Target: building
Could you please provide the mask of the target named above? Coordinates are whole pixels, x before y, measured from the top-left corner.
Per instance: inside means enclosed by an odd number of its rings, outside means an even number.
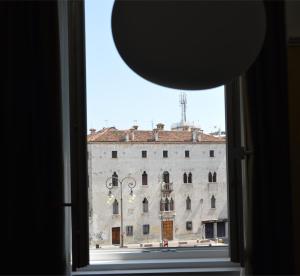
[[[132,190],[135,197],[133,203],[131,191],[127,184],[125,179],[122,184],[124,244],[145,243],[159,242],[163,239],[178,241],[213,239],[217,237],[226,238],[228,234],[227,221],[226,149],[225,139],[206,134],[198,128],[186,128],[189,130],[165,130],[163,124],[157,124],[157,128],[149,131],[139,129],[135,126],[128,130],[119,130],[113,127],[96,131],[92,129],[88,137],[90,213],[90,224],[91,246],[114,244],[120,244],[121,228],[121,196],[120,181],[129,175],[136,180],[136,185]],[[111,190],[105,185],[111,181]],[[112,197],[109,201],[108,193]]]

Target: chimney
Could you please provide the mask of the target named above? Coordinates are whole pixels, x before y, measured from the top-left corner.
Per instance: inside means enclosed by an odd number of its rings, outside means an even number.
[[[128,142],[129,140],[129,135],[128,131],[125,135],[125,141]]]
[[[192,133],[192,140],[193,142],[197,142],[198,140],[197,141],[198,135],[198,131],[197,130],[193,130]]]
[[[92,128],[90,129],[88,130],[90,130],[90,134],[94,134],[96,131],[96,129]]]
[[[160,140],[159,139],[158,131],[156,130],[154,130],[154,140],[156,141]]]
[[[155,126],[157,126],[157,130],[164,130],[164,124],[160,123],[159,123]]]

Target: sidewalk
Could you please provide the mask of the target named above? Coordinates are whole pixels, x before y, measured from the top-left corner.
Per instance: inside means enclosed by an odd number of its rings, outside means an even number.
[[[206,239],[204,240],[196,240],[176,241],[168,241],[168,246],[164,246],[167,247],[189,247],[212,246],[222,246],[227,244],[221,239],[214,239],[212,240]],[[155,242],[140,243],[132,244],[124,244],[124,248],[133,248],[131,249],[140,248],[154,248],[163,247],[160,242]],[[120,248],[120,245],[99,245],[99,247],[93,246],[92,245],[90,249],[115,249]]]

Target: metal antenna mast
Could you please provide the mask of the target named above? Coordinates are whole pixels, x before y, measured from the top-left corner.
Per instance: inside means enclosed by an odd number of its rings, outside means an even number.
[[[187,102],[186,95],[183,91],[180,95],[181,112],[181,121],[182,123],[186,123],[186,108]]]

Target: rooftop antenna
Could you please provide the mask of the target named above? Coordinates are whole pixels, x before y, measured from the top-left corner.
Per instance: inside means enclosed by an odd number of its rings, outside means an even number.
[[[186,123],[186,107],[187,103],[186,94],[187,93],[181,92],[180,97],[181,113],[181,122],[182,124]]]

